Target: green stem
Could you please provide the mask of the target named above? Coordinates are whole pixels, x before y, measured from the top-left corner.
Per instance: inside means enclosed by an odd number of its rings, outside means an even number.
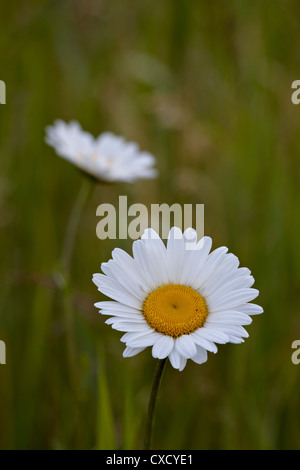
[[[68,284],[69,278],[68,280],[71,265],[71,261],[74,247],[75,240],[79,224],[84,208],[93,188],[93,185],[90,180],[86,178],[84,180],[74,204],[68,223],[65,237],[64,241],[62,254],[61,259],[62,263],[63,275],[67,277],[66,281]]]
[[[70,282],[70,276],[71,262],[74,248],[75,240],[82,214],[93,186],[89,180],[85,179],[81,187],[72,209],[69,219],[66,232],[61,259],[61,266],[63,281],[63,293],[66,328],[68,347],[68,351],[71,368],[74,372],[77,368],[74,339],[74,325],[72,307],[71,289]],[[70,375],[74,377],[74,373]]]
[[[154,420],[154,416],[157,398],[159,387],[161,380],[163,372],[167,359],[159,359],[156,367],[153,379],[150,395],[146,423],[144,445],[144,450],[150,450],[152,443],[152,439]]]
[[[61,286],[63,298],[63,304],[65,319],[66,332],[67,352],[70,380],[72,391],[76,404],[74,412],[75,426],[77,442],[78,447],[81,442],[81,426],[79,408],[79,398],[78,389],[79,385],[78,374],[78,364],[76,348],[75,335],[74,314],[72,304],[72,291],[70,283],[70,278],[71,264],[75,241],[78,230],[81,217],[93,187],[90,180],[85,179],[80,189],[77,197],[75,201],[68,221],[63,247],[60,264],[61,268],[61,275],[63,279]]]

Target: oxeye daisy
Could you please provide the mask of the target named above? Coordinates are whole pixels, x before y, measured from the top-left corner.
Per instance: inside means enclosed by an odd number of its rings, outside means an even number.
[[[56,120],[53,126],[46,126],[46,142],[53,147],[58,155],[68,160],[90,175],[99,180],[111,182],[133,182],[139,179],[149,179],[153,178],[157,175],[157,171],[154,167],[155,159],[153,155],[144,151],[140,151],[138,145],[133,142],[127,142],[123,137],[117,136],[109,132],[105,132],[95,138],[89,133],[83,130],[77,121],[72,121],[68,123],[61,120]]]
[[[263,311],[261,307],[250,302],[258,296],[258,290],[252,288],[254,280],[249,269],[239,267],[239,259],[224,246],[211,251],[212,239],[206,236],[197,242],[196,230],[188,229],[183,233],[175,226],[170,231],[166,246],[153,229],[147,229],[140,240],[133,241],[133,258],[121,249],[115,249],[112,254],[112,259],[100,266],[104,274],[94,274],[93,279],[99,291],[114,300],[95,303],[101,314],[110,316],[105,322],[115,329],[125,333],[120,340],[127,345],[122,356],[127,357],[134,356],[148,347],[152,348],[153,358],[164,359],[168,358],[174,368],[183,371],[188,359],[200,364],[206,362],[209,352],[217,353],[217,344],[240,343],[249,335],[243,326],[251,323],[251,315],[259,314]]]

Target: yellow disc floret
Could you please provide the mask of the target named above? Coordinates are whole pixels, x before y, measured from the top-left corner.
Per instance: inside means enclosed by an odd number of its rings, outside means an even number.
[[[199,293],[190,287],[183,285],[176,284],[172,285],[166,285],[158,288],[149,294],[145,300],[143,306],[143,313],[146,320],[149,325],[158,332],[176,338],[185,334],[189,334],[193,332],[204,325],[208,312],[205,300]]]

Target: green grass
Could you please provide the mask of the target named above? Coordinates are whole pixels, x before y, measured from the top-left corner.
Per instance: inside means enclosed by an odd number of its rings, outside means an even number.
[[[155,362],[148,350],[131,359],[122,359],[121,334],[108,327],[93,305],[101,296],[90,280],[117,245],[131,252],[131,240],[99,240],[96,236],[96,207],[103,202],[118,204],[118,195],[127,195],[130,203],[205,203],[205,233],[213,237],[215,247],[225,245],[253,272],[260,295],[258,301],[266,311],[247,328],[251,336],[241,345],[225,345],[201,367],[190,361],[182,374],[168,366],[165,371],[158,402],[154,440],[156,449],[299,449],[300,409],[298,394],[300,367],[291,363],[291,343],[300,337],[299,302],[300,266],[299,233],[299,199],[300,108],[291,103],[291,83],[300,77],[299,23],[300,7],[298,0],[207,2],[165,1],[154,4],[145,0],[128,3],[121,1],[29,1],[25,3],[1,2],[0,15],[4,19],[0,33],[1,66],[0,79],[6,81],[7,105],[0,105],[0,232],[1,252],[0,339],[7,343],[7,365],[0,365],[0,449],[141,448],[143,441],[143,428]],[[156,156],[160,174],[158,180],[97,187],[84,212],[75,245],[71,275],[71,302],[76,350],[76,390],[69,374],[66,326],[57,272],[67,221],[82,182],[82,175],[44,143],[44,128],[57,118],[79,120],[84,128],[96,135],[108,129],[138,143]]]

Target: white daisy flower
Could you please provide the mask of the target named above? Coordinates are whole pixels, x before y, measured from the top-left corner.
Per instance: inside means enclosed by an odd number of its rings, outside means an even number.
[[[168,357],[174,369],[183,370],[188,358],[199,364],[207,362],[207,351],[217,353],[216,343],[241,343],[248,334],[242,325],[247,325],[251,323],[250,315],[263,313],[262,307],[249,302],[258,296],[259,291],[250,287],[255,283],[248,268],[239,268],[239,259],[222,246],[210,253],[212,242],[211,238],[206,236],[197,242],[196,230],[189,229],[182,233],[179,228],[173,227],[170,231],[166,247],[158,235],[151,229],[146,230],[141,239],[133,242],[133,258],[121,249],[115,249],[112,254],[112,259],[100,266],[104,274],[94,274],[93,281],[102,293],[115,301],[102,301],[95,304],[102,314],[111,317],[105,322],[117,330],[126,332],[121,339],[127,346],[123,353],[124,357],[134,356],[148,347],[152,347],[152,357],[162,359]]]
[[[78,122],[74,121],[67,123],[61,120],[56,120],[53,126],[46,126],[46,142],[55,149],[57,154],[75,164],[81,169],[99,180],[112,181],[132,182],[138,179],[147,179],[154,178],[157,174],[157,170],[152,167],[155,163],[155,159],[153,155],[147,152],[140,151],[138,145],[132,142],[128,142],[122,137],[117,136],[109,132],[103,133],[96,138],[82,129]]]

